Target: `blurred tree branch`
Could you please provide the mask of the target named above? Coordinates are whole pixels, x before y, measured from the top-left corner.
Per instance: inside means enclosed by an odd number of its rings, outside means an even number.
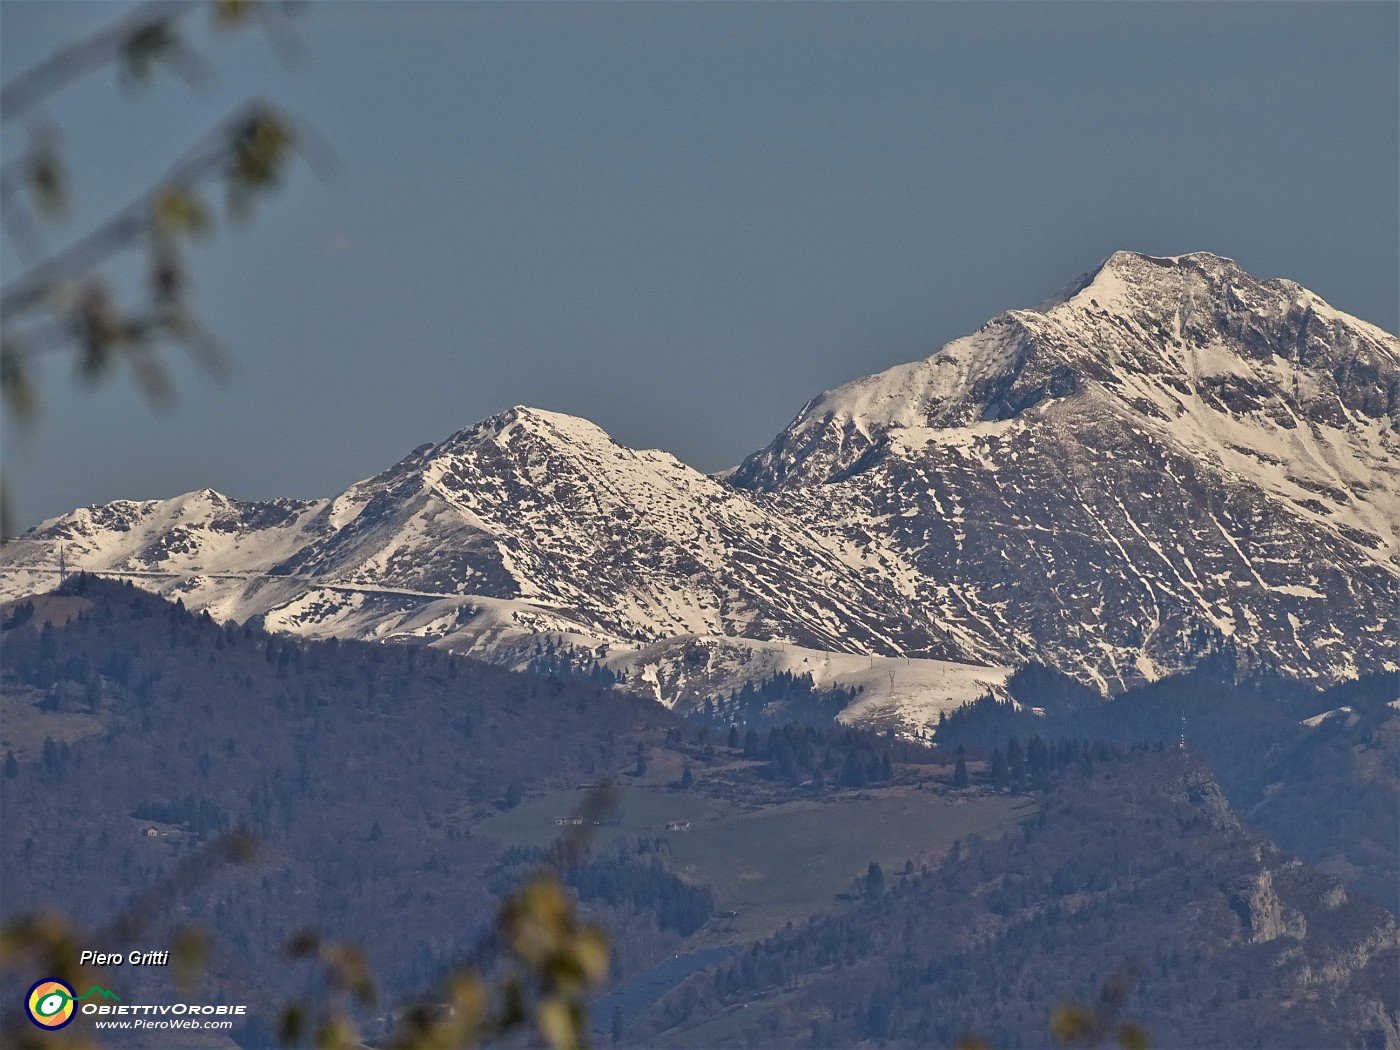
[[[0,209],[5,235],[27,268],[0,288],[0,385],[4,403],[22,423],[33,420],[38,410],[29,367],[39,355],[73,354],[79,374],[98,379],[122,358],[130,360],[146,396],[158,405],[170,397],[168,378],[153,350],[161,340],[175,343],[216,373],[228,358],[189,308],[182,244],[212,226],[212,211],[204,199],[211,187],[222,187],[229,217],[245,218],[256,200],[277,187],[294,151],[313,161],[328,156],[311,131],[266,102],[251,101],[192,144],[149,188],[58,252],[46,253],[42,229],[69,209],[69,182],[55,129],[43,120],[32,121],[23,153],[0,164]],[[607,976],[609,943],[603,930],[580,922],[556,872],[545,869],[505,898],[490,938],[448,976],[442,992],[403,1012],[389,1038],[390,1046],[420,1049],[475,1046],[530,1024],[556,1050],[581,1048],[587,1033],[586,993]],[[0,121],[7,125],[33,115],[48,97],[108,65],[131,84],[147,81],[157,66],[167,66],[195,87],[209,81],[213,68],[184,41],[183,22],[196,7],[185,1],[153,0],[107,29],[61,49],[0,87]],[[66,916],[51,910],[22,918],[0,933],[0,963],[39,962],[51,976],[77,986],[94,975],[79,968],[80,944],[128,944],[179,899],[200,886],[225,864],[249,861],[256,845],[245,835],[232,835],[211,844],[140,896],[100,932],[82,937]],[[291,1045],[310,1035],[319,1047],[359,1046],[351,1009],[374,1002],[377,986],[365,953],[356,946],[326,941],[306,930],[288,944],[290,955],[314,958],[323,969],[329,995],[319,1007],[290,1003],[281,1015],[282,1038]],[[285,19],[287,1],[210,0],[215,26],[233,30],[258,17],[283,56],[294,50]],[[148,254],[144,294],[139,304],[121,305],[102,267],[131,249]],[[563,839],[555,856],[561,865],[587,848],[588,830],[613,798],[603,789],[586,798],[579,832]],[[81,1032],[38,1033],[21,1018],[0,1030],[11,1045],[89,1045]],[[175,969],[186,977],[197,971],[205,953],[203,934],[191,929],[175,934]],[[9,534],[8,507],[0,481],[0,533]],[[489,983],[485,970],[503,966],[498,988]]]
[[[226,372],[228,355],[190,309],[183,245],[212,229],[213,211],[204,199],[212,188],[222,188],[229,218],[246,218],[256,200],[277,189],[294,153],[326,159],[328,152],[311,131],[268,102],[249,101],[201,136],[141,194],[59,251],[46,253],[42,228],[63,218],[70,204],[69,179],[56,128],[41,114],[46,99],[99,70],[114,66],[125,84],[147,83],[158,66],[170,69],[194,87],[212,79],[212,65],[186,42],[185,24],[196,9],[207,9],[216,29],[237,30],[257,19],[280,55],[291,55],[298,49],[288,21],[291,0],[216,0],[197,6],[184,0],[151,0],[110,27],[60,49],[0,86],[0,123],[28,123],[25,148],[0,164],[0,213],[6,238],[26,268],[0,288],[0,397],[19,423],[31,423],[40,411],[32,377],[32,361],[42,355],[72,354],[79,376],[99,379],[121,360],[129,360],[143,392],[156,407],[170,401],[172,385],[155,349],[163,342],[178,346],[215,376]],[[122,303],[104,266],[133,249],[146,253],[144,289],[136,302]],[[0,535],[10,534],[8,503],[0,483]]]

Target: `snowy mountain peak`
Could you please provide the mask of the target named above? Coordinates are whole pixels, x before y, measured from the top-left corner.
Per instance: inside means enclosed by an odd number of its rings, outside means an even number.
[[[1385,419],[1400,428],[1400,340],[1335,308],[1291,280],[1256,280],[1230,259],[1203,252],[1162,258],[1121,251],[1039,307],[1001,313],[976,332],[945,345],[932,356],[849,382],[815,397],[769,447],[753,454],[728,477],[733,484],[747,489],[826,482],[867,466],[899,429],[959,430],[1054,411],[1057,402],[1106,393],[1128,409],[1159,420],[1193,410],[1202,403],[1222,414],[1263,413],[1287,429],[1300,412],[1335,426]]]
[[[426,458],[487,443],[502,448],[509,448],[522,437],[538,439],[551,445],[598,449],[620,448],[608,433],[590,420],[564,413],[522,405],[517,405],[462,429],[439,444],[428,448]]]
[[[1089,273],[1030,312],[1048,315],[1079,310],[1100,315],[1115,314],[1143,325],[1163,324],[1178,339],[1190,336],[1193,324],[1218,327],[1225,336],[1231,324],[1237,327],[1250,323],[1268,330],[1257,333],[1276,340],[1267,350],[1289,357],[1286,343],[1278,343],[1277,336],[1299,336],[1299,327],[1347,328],[1377,343],[1382,353],[1395,348],[1395,337],[1372,324],[1337,309],[1306,287],[1285,278],[1262,279],[1253,277],[1231,259],[1203,251],[1174,256],[1156,257],[1130,251],[1118,251]],[[1263,350],[1263,340],[1246,340]]]
[[[1119,303],[1133,309],[1139,304],[1122,298],[1131,288],[1155,288],[1160,291],[1169,286],[1179,284],[1183,275],[1194,273],[1206,278],[1248,277],[1234,260],[1207,252],[1196,252],[1173,256],[1153,256],[1133,251],[1119,250],[1064,289],[1035,308],[1039,312],[1046,312],[1077,298],[1097,300],[1101,304]]]
[[[1400,339],[1336,310],[1294,281],[1254,279],[1232,261],[1203,252],[1162,258],[1120,251],[1039,308],[1007,311],[928,357],[841,385],[814,398],[772,443],[725,476],[704,476],[663,451],[626,448],[589,420],[520,404],[414,452],[331,500],[243,503],[207,489],[163,501],[119,502],[54,518],[0,552],[0,594],[14,598],[52,585],[62,544],[67,566],[121,575],[215,614],[298,634],[427,640],[518,665],[559,643],[586,649],[672,702],[779,669],[800,673],[839,653],[842,676],[862,670],[906,711],[925,693],[946,707],[966,692],[945,664],[905,674],[902,659],[962,659],[1000,668],[1039,659],[1107,689],[1155,677],[1231,645],[1251,661],[1332,680],[1397,665],[1395,610],[1400,603]]]
[[[1400,594],[1400,339],[1338,310],[1294,281],[1255,279],[1231,260],[1203,252],[1165,258],[1120,251],[1040,308],[1008,311],[930,357],[843,385],[814,398],[783,432],[729,475],[732,484],[775,497],[859,544],[882,537],[886,554],[917,566],[924,580],[915,593],[976,653],[979,639],[1015,637],[1028,658],[1055,634],[1064,660],[1081,659],[1083,675],[1105,686],[1187,663],[1195,648],[1227,639],[1266,660],[1338,675],[1396,660],[1394,607]],[[1015,659],[989,648],[984,658]]]
[[[564,413],[523,405],[518,405],[483,422],[482,426],[494,426],[500,433],[516,427],[556,437],[583,441],[591,443],[613,443],[611,437],[598,425],[584,418]]]

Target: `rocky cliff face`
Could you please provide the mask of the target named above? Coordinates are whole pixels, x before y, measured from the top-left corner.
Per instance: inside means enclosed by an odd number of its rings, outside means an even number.
[[[1232,900],[1232,905],[1240,917],[1249,940],[1253,943],[1263,943],[1283,937],[1301,941],[1307,934],[1307,922],[1302,913],[1284,906],[1275,889],[1272,870],[1266,869],[1246,881]]]

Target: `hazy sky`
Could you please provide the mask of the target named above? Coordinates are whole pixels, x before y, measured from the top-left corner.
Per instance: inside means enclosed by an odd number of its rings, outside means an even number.
[[[207,485],[237,497],[331,495],[428,442],[519,402],[586,416],[630,446],[663,447],[705,471],[726,467],[769,440],[815,392],[932,351],[1004,309],[1036,304],[1120,247],[1163,255],[1203,249],[1232,257],[1256,276],[1287,276],[1389,331],[1397,330],[1399,7],[1395,4],[487,4],[420,3],[313,4],[299,20],[305,58],[288,70],[257,33],[229,40],[199,33],[220,80],[202,93],[163,77],[142,92],[116,93],[110,71],[62,94],[50,108],[74,169],[80,205],[56,245],[133,195],[198,133],[250,95],[266,96],[313,124],[339,154],[341,174],[324,184],[302,167],[246,228],[224,229],[194,255],[197,305],[237,358],[236,376],[220,384],[179,363],[175,410],[153,414],[126,375],[89,390],[56,358],[42,374],[43,419],[30,429],[5,421],[3,466],[21,524],[111,498],[162,498]],[[112,20],[119,4],[0,3],[0,60],[7,78],[64,40]]]

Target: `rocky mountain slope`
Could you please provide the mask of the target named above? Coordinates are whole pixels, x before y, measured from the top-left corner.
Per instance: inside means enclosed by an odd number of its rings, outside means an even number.
[[[1229,260],[1203,254],[1161,259],[1120,252],[1039,309],[1009,311],[931,357],[847,384],[815,398],[769,447],[751,456],[729,479],[734,485],[770,495],[790,514],[859,548],[870,566],[899,583],[931,620],[947,627],[968,655],[1010,663],[1047,653],[1062,668],[1109,689],[1188,665],[1202,649],[1226,637],[1259,661],[1331,680],[1394,664],[1400,577],[1400,340],[1333,308],[1293,282],[1255,280]]]
[[[1160,675],[1231,639],[1246,658],[1328,681],[1395,666],[1395,606],[1400,597],[1400,342],[1287,281],[1256,281],[1228,260],[1201,254],[1161,260],[1122,252],[1039,309],[1010,311],[928,357],[818,396],[776,440],[721,480],[698,473],[662,451],[625,449],[587,420],[518,407],[412,453],[397,465],[330,500],[238,502],[207,490],[174,499],[86,508],[41,524],[0,552],[0,599],[51,587],[60,563],[129,579],[213,614],[307,636],[420,639],[518,666],[547,641],[577,648],[668,702],[690,702],[780,669],[863,690],[864,713],[922,722],[1004,680],[1009,665],[1035,657],[1107,690]]]

